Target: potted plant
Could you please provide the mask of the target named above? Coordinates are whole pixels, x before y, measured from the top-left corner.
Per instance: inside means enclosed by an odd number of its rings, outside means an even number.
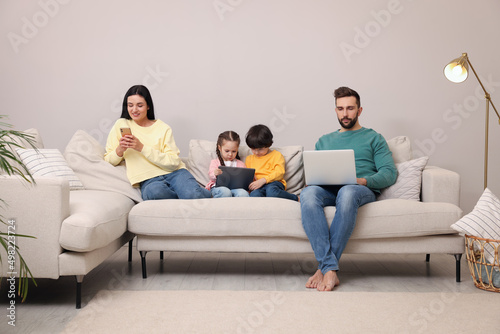
[[[36,149],[35,142],[33,136],[19,131],[12,130],[12,125],[5,123],[1,119],[7,117],[4,115],[0,115],[0,171],[4,172],[8,175],[15,175],[19,176],[24,180],[30,183],[35,183],[35,180],[25,165],[13,152],[17,148],[25,148],[20,144],[21,140],[25,141],[30,146]],[[22,237],[35,238],[32,236],[17,234],[11,227],[11,223],[7,221],[8,217],[3,217],[0,213],[0,263],[5,260],[2,256],[3,250],[5,250],[9,271],[15,271],[14,265],[16,260],[15,256],[18,255],[19,267],[19,278],[18,295],[22,297],[23,302],[28,294],[28,285],[30,277],[36,287],[36,283],[28,266],[22,256],[15,242],[15,237]],[[7,199],[0,198],[0,209],[5,209],[8,205]]]

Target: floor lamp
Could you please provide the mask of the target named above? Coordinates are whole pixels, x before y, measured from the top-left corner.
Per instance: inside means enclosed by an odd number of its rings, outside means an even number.
[[[468,76],[469,69],[469,65],[481,86],[485,94],[486,104],[485,140],[484,167],[484,188],[486,189],[487,185],[488,153],[488,141],[489,119],[489,105],[491,104],[499,120],[500,125],[500,116],[496,108],[491,99],[490,94],[486,91],[484,86],[481,81],[473,67],[468,57],[467,53],[463,53],[461,57],[453,60],[447,64],[444,69],[444,74],[447,79],[455,83],[460,83],[466,80]]]

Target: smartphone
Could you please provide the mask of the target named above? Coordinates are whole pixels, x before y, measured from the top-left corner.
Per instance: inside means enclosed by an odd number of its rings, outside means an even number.
[[[120,130],[122,137],[126,135],[131,135],[132,133],[131,134],[131,129],[129,128],[120,128]]]

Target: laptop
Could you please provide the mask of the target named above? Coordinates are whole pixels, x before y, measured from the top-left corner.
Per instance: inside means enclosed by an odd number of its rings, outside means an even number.
[[[351,148],[346,150],[326,150],[304,151],[303,156],[306,185],[337,185],[356,184],[356,173],[354,152]]]
[[[251,168],[236,167],[218,166],[222,170],[222,174],[217,177],[215,186],[222,186],[226,187],[230,189],[239,189],[241,188],[247,190],[249,185],[254,179],[255,169]]]

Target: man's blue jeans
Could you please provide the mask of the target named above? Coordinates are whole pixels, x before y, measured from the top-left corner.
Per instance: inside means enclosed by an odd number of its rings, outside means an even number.
[[[290,193],[285,190],[285,186],[279,181],[275,181],[270,183],[266,184],[260,188],[257,189],[250,192],[250,197],[274,197],[288,199],[297,201],[298,199],[297,195]]]
[[[141,193],[143,200],[172,199],[188,199],[211,198],[211,194],[210,191],[200,186],[190,172],[186,169],[180,169],[171,173],[149,179],[141,183]]]
[[[300,195],[302,222],[305,231],[308,237],[318,262],[318,268],[324,274],[331,270],[337,271],[339,268],[339,260],[345,248],[355,226],[358,208],[363,205],[375,201],[376,197],[373,191],[366,186],[358,185],[345,185],[343,186],[309,186],[303,189]],[[336,210],[334,218],[329,228],[324,211],[324,206],[335,206]]]

